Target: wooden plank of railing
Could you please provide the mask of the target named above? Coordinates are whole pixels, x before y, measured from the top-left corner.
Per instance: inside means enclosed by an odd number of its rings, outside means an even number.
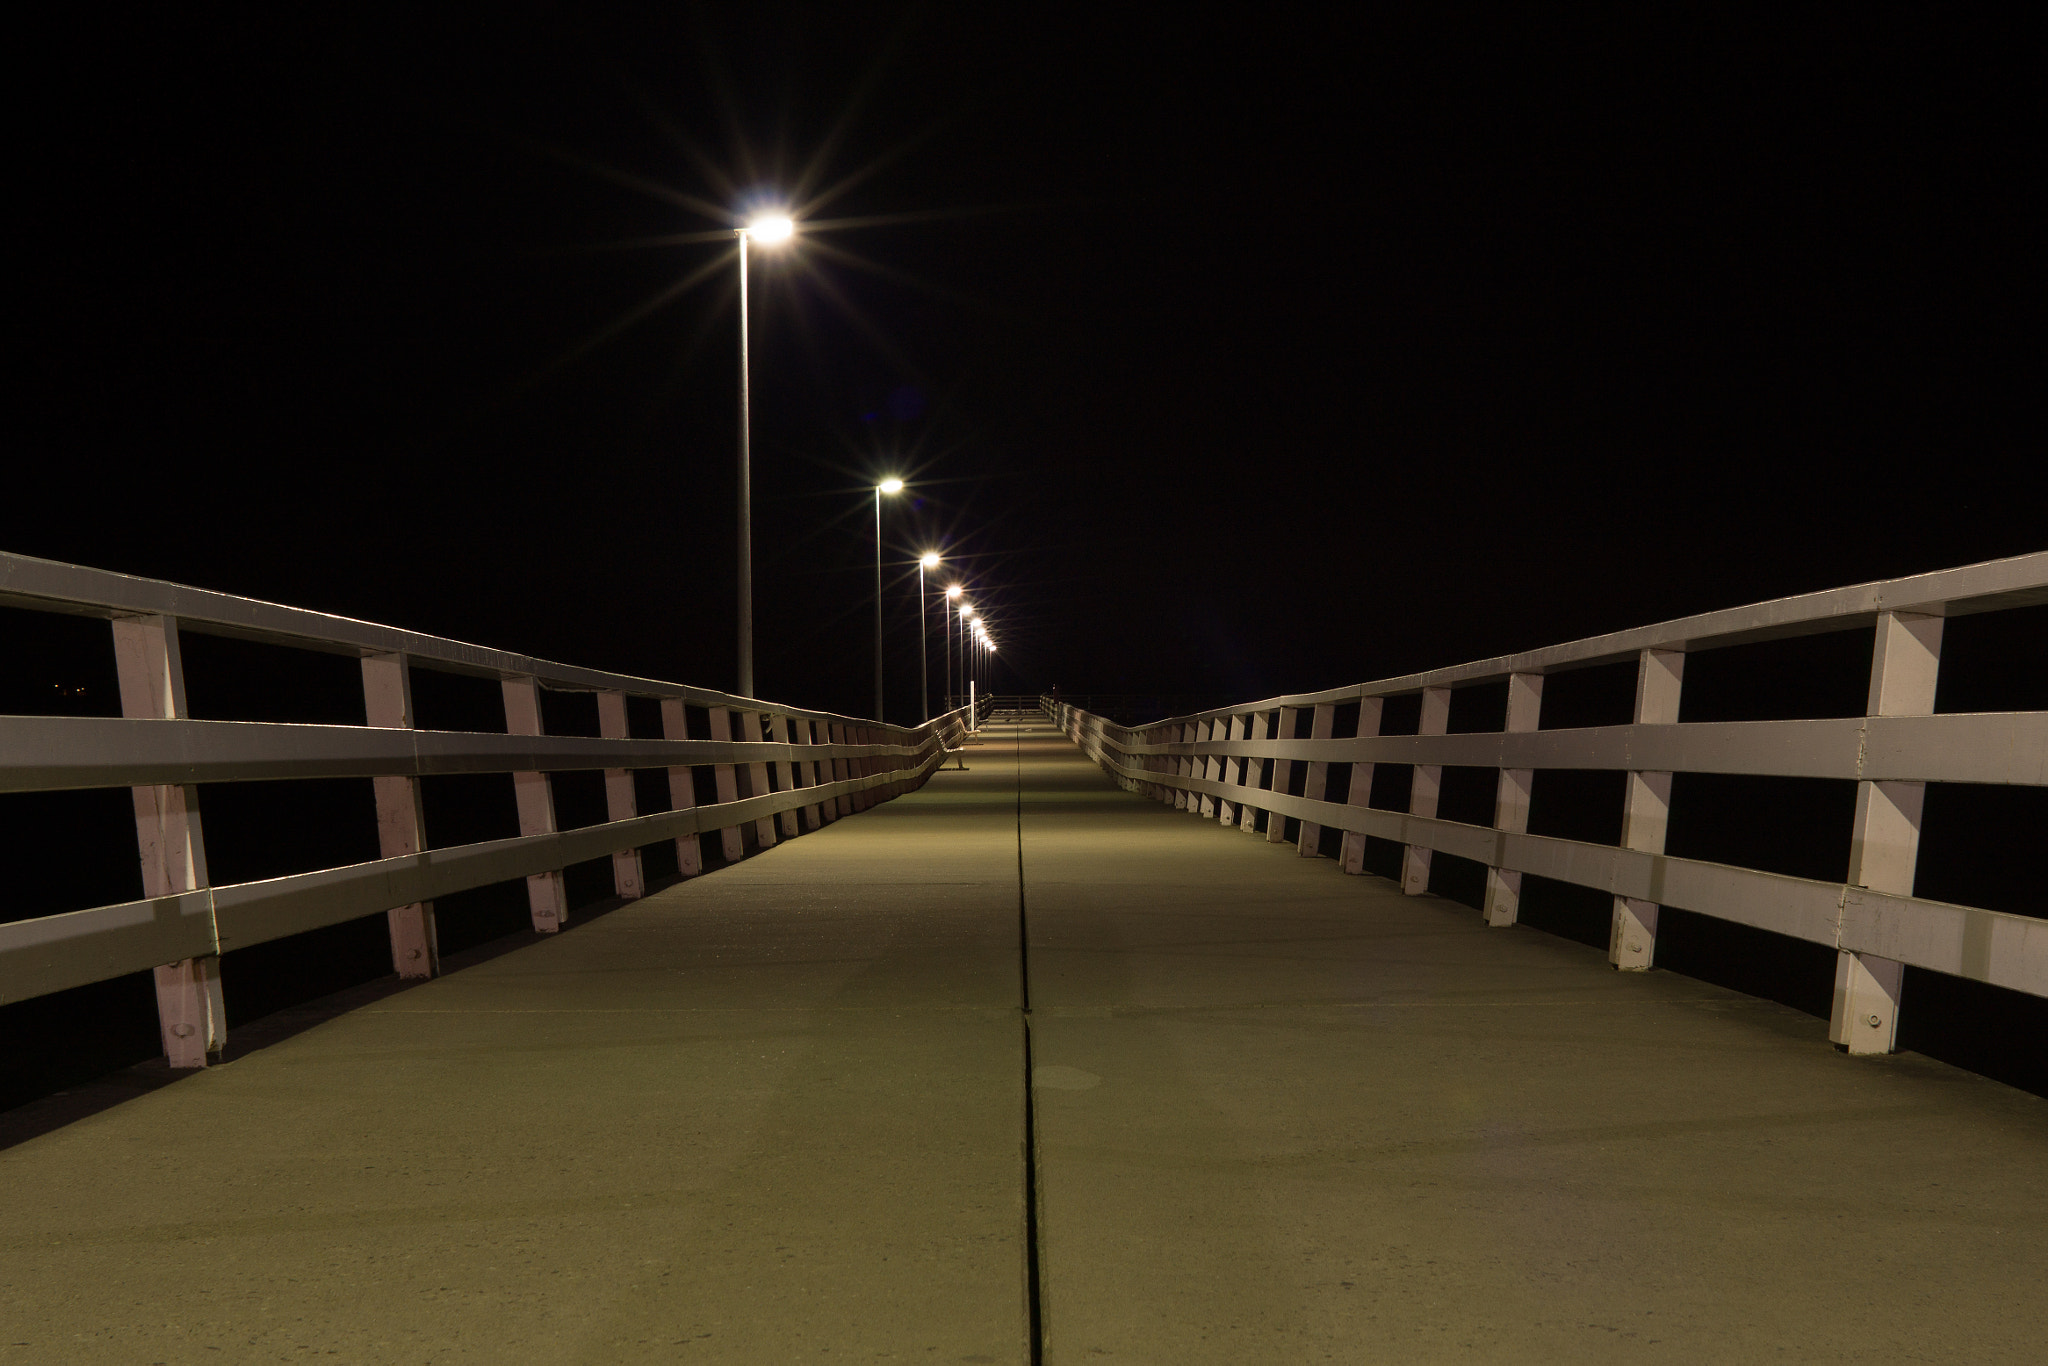
[[[1672,770],[1632,767],[1627,771],[1621,847],[1661,855],[1665,847],[1673,778]],[[1685,658],[1681,651],[1646,649],[1640,653],[1633,723],[1640,726],[1677,724]],[[1654,900],[1617,896],[1613,905],[1608,956],[1611,964],[1621,970],[1640,971],[1653,967],[1659,908]]]
[[[820,766],[826,762],[819,757],[821,722],[805,718],[797,718],[794,723],[810,756],[798,766],[804,771],[806,786],[813,789],[820,787],[826,780]],[[812,831],[836,818],[836,805],[830,802],[814,801],[803,809]]]
[[[603,769],[608,821],[614,823],[635,818],[639,814],[632,773],[622,766]],[[640,851],[635,847],[612,852],[615,894],[622,900],[638,899],[644,894],[646,885]],[[600,735],[607,738],[620,739],[630,738],[625,694],[614,689],[597,693]]]
[[[1910,895],[1914,884],[1925,782],[1863,778],[1858,782],[1848,883],[1877,892]],[[1932,713],[1936,694],[1944,622],[1940,617],[1887,612],[1880,615],[1875,632],[1866,713],[1883,717],[1923,716]],[[1895,1045],[1899,998],[1903,980],[1903,960],[1845,948],[1839,950],[1830,1026],[1830,1039],[1852,1053],[1889,1053]]]
[[[741,738],[758,741],[768,741],[770,716],[757,712],[736,712],[736,722]],[[771,792],[768,763],[762,762],[748,765],[743,774],[742,792],[746,795],[757,796]],[[757,847],[763,849],[774,847],[778,841],[775,816],[769,816],[757,820],[753,825]]]
[[[678,812],[694,808],[697,804],[693,770],[689,764],[672,764],[666,766],[671,810]],[[688,743],[686,705],[681,698],[663,698],[659,703],[664,739],[673,742]],[[679,876],[686,878],[698,876],[702,871],[701,846],[695,831],[675,835]]]
[[[1533,768],[1498,767],[1494,828],[1509,833],[1526,833],[1533,785]],[[1536,732],[1540,721],[1543,675],[1522,673],[1510,676],[1503,734]],[[1487,924],[1498,928],[1512,925],[1518,920],[1523,874],[1519,871],[1489,864],[1483,914]]]
[[[519,770],[511,774],[522,836],[554,834],[557,828],[552,790],[546,772]],[[553,868],[529,874],[526,879],[532,927],[540,933],[556,933],[567,920],[568,909],[561,864]],[[501,681],[508,734],[539,736],[544,733],[536,678],[508,678]]]
[[[419,779],[414,776],[385,774],[372,777],[377,814],[380,855],[386,859],[416,853],[426,847]],[[366,655],[361,662],[367,726],[374,728],[410,731],[415,726],[408,660],[404,654]],[[430,978],[439,972],[437,927],[431,902],[417,902],[388,911],[387,922],[395,970],[402,979]]]
[[[619,690],[637,696],[680,698],[690,705],[760,707],[758,700],[691,686],[556,663],[529,656],[374,623],[199,588],[0,551],[0,605],[109,618],[164,616],[178,620],[185,630],[349,655],[405,654],[415,666],[498,679],[531,678],[550,690],[589,691]],[[791,713],[819,719],[850,720],[810,709],[788,709]]]
[[[158,901],[205,888],[209,878],[196,788],[190,783],[137,784],[131,787],[145,897]],[[161,1037],[172,1068],[201,1067],[223,1047],[226,1029],[216,933],[213,950],[133,966],[153,969]],[[115,619],[112,628],[118,683],[124,718],[148,722],[189,717],[177,619],[167,613]]]
[[[1819,718],[1797,720],[1626,725],[1528,732],[1492,732],[1281,742],[1257,741],[1148,744],[1138,739],[1112,742],[1128,755],[1246,755],[1301,761],[1427,764],[1506,768],[1630,769],[1823,778],[2037,785],[2048,782],[2048,712],[2015,712]]]
[[[1419,763],[1413,766],[1409,810],[1411,815],[1427,819],[1436,817],[1443,765]],[[1431,687],[1423,690],[1418,735],[1434,736],[1445,734],[1447,729],[1450,695],[1449,687]],[[1410,845],[1404,849],[1401,882],[1403,893],[1415,895],[1428,891],[1432,851],[1427,845]]]
[[[1310,759],[1303,794],[1308,800],[1320,803],[1327,790],[1328,760]],[[1321,703],[1314,706],[1311,739],[1325,742],[1333,736],[1336,704]],[[1319,853],[1322,825],[1305,819],[1299,826],[1298,851],[1303,857],[1315,857]]]
[[[731,762],[714,766],[715,795],[719,806],[726,806],[738,801],[743,794],[740,789],[740,766]],[[711,738],[715,741],[729,741],[739,737],[734,736],[734,713],[730,708],[715,707],[708,709]],[[722,855],[727,862],[738,862],[745,854],[743,832],[739,824],[719,829]]]
[[[1374,759],[1351,761],[1347,805],[1369,807],[1376,766]],[[1342,838],[1341,858],[1344,871],[1356,875],[1364,874],[1365,834],[1347,827]],[[1377,738],[1382,723],[1385,698],[1362,698],[1356,737],[1361,738]]]
[[[783,743],[536,735],[410,730],[388,727],[204,720],[0,715],[0,792],[30,792],[142,784],[185,784],[282,779],[580,770],[779,761],[800,754],[801,747]],[[873,747],[844,747],[844,753],[902,753],[906,746],[894,743]]]

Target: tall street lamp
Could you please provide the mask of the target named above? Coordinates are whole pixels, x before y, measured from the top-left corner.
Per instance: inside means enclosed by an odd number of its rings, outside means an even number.
[[[985,619],[976,623],[976,668],[983,695],[988,697],[992,692],[992,680],[989,668],[988,651],[992,641],[987,632]]]
[[[948,587],[946,591],[947,606],[944,612],[946,631],[944,650],[944,661],[946,673],[946,704],[950,712],[955,698],[952,641],[952,629],[953,613],[951,605],[963,592],[961,585],[955,584]]]
[[[928,655],[927,644],[925,570],[937,567],[942,558],[935,552],[927,552],[919,560],[920,650],[920,683],[921,717],[922,721],[929,721],[931,717],[928,694]]]
[[[875,486],[875,566],[874,589],[875,615],[875,691],[874,720],[883,721],[884,695],[882,587],[881,550],[881,496],[899,494],[905,485],[900,478],[890,477]]]
[[[770,215],[757,218],[734,232],[739,244],[739,406],[738,467],[738,637],[739,695],[751,697],[755,692],[753,664],[750,486],[750,424],[748,278],[749,243],[756,240],[766,246],[787,241],[796,230],[792,219],[785,215]]]
[[[971,637],[977,618],[977,610],[963,601],[960,607],[960,672],[961,694],[965,696],[971,694],[972,684]]]

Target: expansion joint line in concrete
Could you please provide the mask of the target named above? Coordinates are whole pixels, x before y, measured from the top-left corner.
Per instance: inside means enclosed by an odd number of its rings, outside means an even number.
[[[1043,1322],[1041,1308],[1041,1275],[1039,1211],[1040,1168],[1035,1129],[1035,1097],[1029,959],[1029,944],[1022,825],[1022,776],[1021,759],[1022,723],[1015,725],[1017,789],[1016,802],[1020,1008],[1024,1097],[1023,1173],[1025,1204],[1026,1285],[1030,1363],[1039,1366],[1043,1355]]]

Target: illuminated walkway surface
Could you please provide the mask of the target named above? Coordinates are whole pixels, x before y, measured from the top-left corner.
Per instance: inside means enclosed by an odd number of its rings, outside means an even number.
[[[1825,1022],[1672,974],[1616,975],[1598,952],[1527,929],[1486,930],[1476,914],[1123,793],[1050,730],[994,726],[968,763],[907,797],[0,1153],[0,1361],[1027,1361],[1031,1352],[1025,1033],[1019,946],[1019,845],[1028,927],[1042,1351],[1047,1362],[2038,1360],[2048,1327],[2048,1102],[1911,1055],[1850,1061],[1825,1046]]]

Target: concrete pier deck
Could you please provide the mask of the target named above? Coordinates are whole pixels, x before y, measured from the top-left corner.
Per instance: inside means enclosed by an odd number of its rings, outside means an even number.
[[[1048,1362],[2038,1360],[2048,1324],[2048,1102],[1913,1055],[1849,1060],[1826,1046],[1824,1021],[1671,974],[1617,975],[1596,952],[1528,929],[1487,930],[1476,914],[1123,793],[1047,726],[1002,726],[921,791],[0,1152],[0,1362],[983,1360]]]

